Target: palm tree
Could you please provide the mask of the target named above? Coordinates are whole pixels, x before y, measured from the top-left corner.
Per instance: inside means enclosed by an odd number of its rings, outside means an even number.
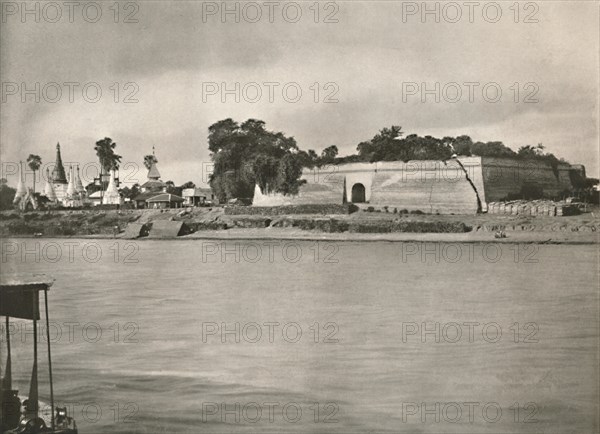
[[[147,170],[150,170],[152,164],[156,164],[158,161],[154,154],[144,155],[144,159],[143,163]]]
[[[99,159],[100,167],[100,178],[101,190],[103,193],[103,173],[107,173],[111,170],[117,170],[119,167],[121,156],[116,154],[114,150],[117,144],[107,137],[98,141],[97,141],[94,148]]]
[[[38,155],[30,154],[28,158],[27,157],[27,162],[29,167],[33,172],[33,193],[35,193],[35,188],[36,172],[40,167],[42,163],[42,158]]]

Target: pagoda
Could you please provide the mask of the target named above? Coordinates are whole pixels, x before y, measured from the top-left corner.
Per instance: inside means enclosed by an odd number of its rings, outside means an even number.
[[[67,195],[67,191],[68,183],[66,176],[65,169],[63,165],[61,154],[60,145],[61,144],[57,143],[56,148],[56,158],[54,167],[52,171],[51,181],[56,198],[58,201],[62,201]]]
[[[49,170],[50,169],[46,168],[46,184],[44,190],[44,196],[46,196],[51,203],[55,203],[57,200],[56,195],[54,191],[53,185],[51,181]]]

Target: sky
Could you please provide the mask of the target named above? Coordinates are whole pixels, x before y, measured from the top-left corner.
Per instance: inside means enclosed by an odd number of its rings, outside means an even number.
[[[189,180],[202,186],[211,170],[207,139],[209,125],[228,117],[240,122],[250,118],[265,120],[267,128],[293,136],[301,149],[321,150],[335,144],[343,155],[355,153],[357,144],[373,137],[381,128],[399,124],[406,134],[443,136],[470,135],[474,141],[501,141],[511,148],[542,143],[547,150],[572,163],[584,163],[589,176],[598,177],[599,159],[598,99],[599,83],[599,5],[595,2],[513,2],[481,2],[472,9],[463,3],[427,2],[428,14],[422,2],[229,2],[227,12],[221,2],[165,1],[120,2],[77,2],[71,11],[64,3],[31,2],[23,12],[21,2],[2,2],[0,30],[0,72],[3,92],[0,108],[0,156],[3,176],[16,185],[15,163],[33,153],[41,156],[45,165],[54,163],[56,142],[61,144],[63,161],[85,167],[84,181],[90,181],[96,171],[95,141],[110,136],[122,158],[120,178],[126,183],[146,181],[143,158],[154,146],[162,179],[181,184]]]

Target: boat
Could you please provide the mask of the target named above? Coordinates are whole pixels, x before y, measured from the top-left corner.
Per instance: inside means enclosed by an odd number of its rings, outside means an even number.
[[[7,434],[55,434],[77,434],[78,430],[74,419],[68,416],[65,408],[55,408],[54,399],[48,306],[48,292],[54,281],[50,276],[40,274],[16,277],[0,277],[0,316],[5,316],[6,346],[6,367],[3,372],[0,367],[0,433]],[[12,371],[11,348],[9,328],[11,317],[33,321],[33,363],[29,393],[26,399],[21,399],[17,390],[13,389],[12,378]],[[40,320],[40,297],[43,293],[44,300],[46,329],[50,402],[51,411],[48,420],[41,417],[38,387],[38,330],[37,325]]]

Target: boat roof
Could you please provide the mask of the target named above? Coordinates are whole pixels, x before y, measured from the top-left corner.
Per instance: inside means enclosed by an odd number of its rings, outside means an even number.
[[[0,277],[0,289],[4,290],[7,289],[30,289],[42,286],[46,289],[52,286],[55,280],[53,277],[45,274],[20,274],[4,275],[3,273]]]

